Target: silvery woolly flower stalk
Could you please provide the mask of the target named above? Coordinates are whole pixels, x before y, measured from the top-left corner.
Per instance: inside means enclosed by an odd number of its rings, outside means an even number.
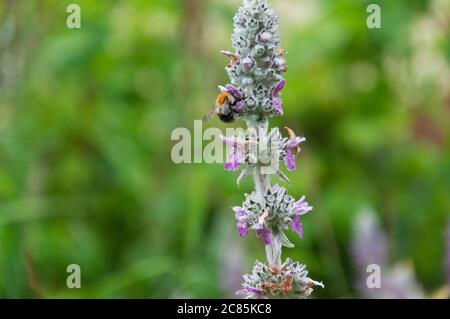
[[[227,122],[237,119],[243,119],[247,124],[248,130],[231,137],[223,137],[224,143],[231,148],[224,168],[229,171],[242,170],[237,180],[238,185],[246,177],[252,174],[255,182],[255,191],[246,195],[244,203],[233,208],[239,233],[243,237],[253,230],[266,246],[267,263],[256,262],[252,273],[244,276],[243,289],[238,292],[247,298],[307,298],[313,290],[313,286],[324,286],[307,277],[306,267],[288,258],[284,263],[281,256],[282,247],[294,247],[285,233],[286,229],[291,228],[302,238],[303,232],[300,217],[312,210],[304,196],[298,200],[289,195],[284,187],[278,185],[270,186],[270,174],[275,174],[283,181],[289,183],[289,179],[278,166],[278,162],[284,162],[286,169],[291,171],[296,169],[295,157],[300,153],[300,145],[306,138],[296,136],[292,129],[286,127],[287,136],[283,137],[278,128],[269,129],[268,120],[274,116],[283,115],[281,92],[287,81],[282,77],[288,68],[284,57],[285,51],[280,46],[278,16],[266,0],[245,0],[234,18],[234,31],[232,37],[233,51],[221,51],[230,61],[226,67],[231,83],[224,86],[219,86],[219,95],[216,100],[216,110],[221,120]]]

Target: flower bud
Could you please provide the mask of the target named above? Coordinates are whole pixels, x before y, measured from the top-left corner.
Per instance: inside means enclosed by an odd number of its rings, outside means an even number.
[[[261,32],[259,36],[259,40],[262,42],[267,42],[271,40],[272,39],[272,35],[268,32]]]
[[[251,57],[247,57],[242,60],[242,65],[243,63],[244,67],[247,71],[252,69],[254,65],[254,62],[252,58]]]

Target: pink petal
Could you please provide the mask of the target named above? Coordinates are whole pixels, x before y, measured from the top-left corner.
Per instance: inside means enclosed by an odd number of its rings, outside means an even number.
[[[232,58],[239,58],[239,55],[231,52],[229,51],[221,50],[221,53],[226,56]]]
[[[297,146],[306,140],[304,137],[296,137],[295,139],[291,139],[286,143],[287,147],[292,148],[296,147]]]
[[[238,226],[238,229],[240,237],[243,237],[247,235],[248,233],[248,229],[246,225],[240,225],[242,226]]]
[[[280,115],[284,114],[284,112],[282,106],[281,98],[278,96],[274,96],[272,101],[275,109]]]
[[[235,98],[240,99],[242,96],[240,92],[233,86],[233,85],[230,84],[226,85],[226,88],[228,92],[228,93],[232,94]]]
[[[304,215],[313,209],[313,207],[309,206],[309,204],[305,201],[305,197],[303,196],[301,199],[294,204],[295,210],[295,214],[298,216]]]
[[[243,154],[237,149],[234,149],[229,155],[226,162],[224,166],[225,170],[230,171],[235,171],[239,169],[241,163],[243,163],[245,158]]]
[[[239,112],[241,112],[243,110],[244,106],[244,101],[241,100],[237,102],[236,103],[233,107],[233,110]]]
[[[283,89],[286,82],[286,80],[282,79],[284,80],[282,80],[277,84],[273,90],[273,96],[278,96],[279,92]]]
[[[286,166],[289,171],[292,171],[296,169],[296,164],[294,156],[292,150],[289,148],[288,148],[285,155],[284,160]]]
[[[303,233],[302,224],[298,216],[295,216],[291,224],[292,229],[298,234],[301,239],[303,237]]]
[[[264,244],[267,245],[271,244],[272,242],[270,230],[266,228],[264,228],[260,230],[256,230],[256,233],[257,237],[262,237]]]

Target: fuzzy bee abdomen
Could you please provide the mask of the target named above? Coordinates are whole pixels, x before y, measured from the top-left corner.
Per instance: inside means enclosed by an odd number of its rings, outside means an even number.
[[[234,122],[235,119],[234,118],[233,112],[230,112],[226,114],[220,114],[219,112],[218,116],[219,118],[222,122],[229,123]]]

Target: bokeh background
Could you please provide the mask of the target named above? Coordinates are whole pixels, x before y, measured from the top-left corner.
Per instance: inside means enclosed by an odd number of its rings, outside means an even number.
[[[76,0],[4,0],[0,2],[0,297],[52,298],[67,297],[111,298],[116,297],[161,298],[187,297],[230,298],[239,287],[241,274],[250,271],[255,259],[264,260],[263,244],[252,235],[239,239],[231,207],[240,203],[253,186],[250,178],[238,190],[235,184],[236,174],[225,172],[221,164],[173,164],[170,157],[172,129],[192,126],[213,105],[218,85],[228,81],[224,67],[228,61],[218,51],[231,48],[232,17],[241,0]],[[282,253],[306,264],[312,278],[325,282],[326,288],[315,291],[315,298],[355,298],[369,296],[357,283],[362,271],[354,252],[368,225],[358,221],[362,212],[379,221],[377,232],[384,232],[387,263],[399,271],[388,280],[406,298],[412,290],[425,297],[445,296],[446,273],[450,276],[450,235],[446,238],[450,213],[450,2],[446,0],[386,1],[272,0],[280,16],[283,46],[288,49],[287,85],[283,92],[285,116],[272,120],[272,125],[288,126],[308,137],[288,191],[297,198],[304,193],[315,209],[303,219],[305,235],[302,240],[289,233],[296,247]],[[382,29],[366,28],[366,6],[377,2],[382,8]],[[72,2],[81,5],[82,29],[66,28],[66,6]],[[66,266],[79,263],[82,273],[82,289],[66,288]],[[379,245],[369,240],[359,249],[372,256]],[[206,127],[227,127],[214,119]]]

